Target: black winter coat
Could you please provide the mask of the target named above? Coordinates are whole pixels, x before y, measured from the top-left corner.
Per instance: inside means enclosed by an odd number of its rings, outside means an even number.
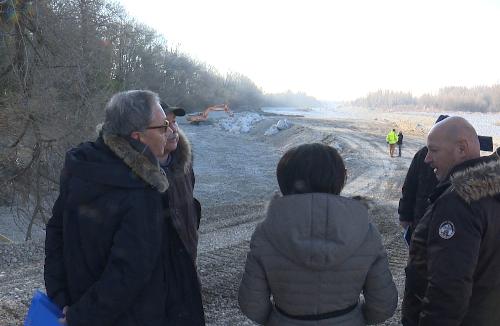
[[[400,221],[410,222],[413,229],[424,214],[429,205],[429,196],[435,188],[438,182],[432,168],[424,162],[424,160],[427,154],[427,147],[422,147],[415,155],[411,163],[402,188],[402,197],[400,198],[398,211]]]
[[[205,325],[199,285],[194,264],[182,245],[172,224],[160,194],[166,191],[169,182],[154,163],[147,156],[135,151],[127,140],[114,136],[109,136],[92,143],[84,143],[67,153],[64,168],[61,175],[60,194],[53,208],[53,214],[47,225],[45,268],[45,282],[48,296],[61,307],[70,306],[66,315],[69,326],[104,325],[134,326],[139,325]]]
[[[492,153],[489,157],[490,160],[499,160],[500,158],[500,147],[498,147],[495,152]]]
[[[406,268],[406,283],[402,311],[404,325],[435,326],[500,326],[500,194],[500,161],[484,157],[464,162],[450,171],[451,177],[441,182],[431,196],[432,205],[416,227],[411,241],[409,262]]]
[[[201,206],[198,200],[192,196],[195,183],[195,178],[193,168],[193,162],[191,146],[187,138],[181,130],[178,130],[179,134],[179,141],[176,149],[172,154],[172,160],[167,168],[162,166],[168,179],[170,186],[167,191],[163,196],[168,196],[169,205],[172,222],[183,244],[196,263],[198,239],[198,229],[201,217]]]

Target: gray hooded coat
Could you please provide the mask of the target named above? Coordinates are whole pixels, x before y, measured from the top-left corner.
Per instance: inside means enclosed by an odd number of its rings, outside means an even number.
[[[360,202],[353,199],[322,193],[314,193],[272,198],[267,217],[256,229],[252,237],[243,277],[239,291],[239,305],[244,314],[257,323],[267,325],[363,325],[381,322],[392,316],[397,306],[397,291],[389,269],[386,253],[382,245],[380,234],[369,221],[366,208]],[[345,315],[318,321],[304,321],[288,318],[276,310],[274,304],[290,315],[299,316],[321,314],[344,309],[357,303],[356,308]],[[364,299],[360,300],[360,293],[364,294]]]

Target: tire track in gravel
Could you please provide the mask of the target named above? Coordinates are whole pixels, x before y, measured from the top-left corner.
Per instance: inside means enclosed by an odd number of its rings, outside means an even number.
[[[362,195],[379,199],[393,200],[400,197],[398,192],[401,187],[407,167],[407,161],[400,158],[391,158],[388,154],[388,150],[385,142],[381,141],[374,135],[356,133],[354,134],[337,135],[336,138],[344,149],[342,154],[345,158],[348,171],[348,178],[344,193],[352,195]]]

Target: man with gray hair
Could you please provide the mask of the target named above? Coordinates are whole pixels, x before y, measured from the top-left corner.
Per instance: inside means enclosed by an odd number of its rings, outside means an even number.
[[[108,103],[105,110],[105,120],[97,141],[83,143],[68,152],[61,175],[60,192],[46,229],[45,262],[44,276],[48,296],[63,310],[64,316],[60,321],[71,326],[96,325],[156,325],[205,325],[199,282],[195,266],[189,254],[182,250],[182,243],[170,219],[168,203],[164,195],[169,187],[168,180],[158,163],[158,158],[163,156],[169,135],[173,132],[160,105],[157,94],[142,89],[115,94]]]
[[[402,322],[404,326],[429,326],[433,325],[448,326],[489,326],[500,325],[500,311],[498,307],[500,300],[500,220],[500,161],[486,157],[480,157],[480,145],[476,132],[469,122],[460,117],[451,117],[434,125],[427,138],[428,151],[425,160],[433,169],[439,183],[430,197],[431,205],[416,227],[411,239],[408,265],[405,270],[406,274],[405,292],[402,309]]]

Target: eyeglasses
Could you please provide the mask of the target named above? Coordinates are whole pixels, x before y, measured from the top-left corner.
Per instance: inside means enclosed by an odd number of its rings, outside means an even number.
[[[162,133],[167,133],[170,126],[170,124],[168,120],[166,118],[164,121],[164,124],[160,126],[153,126],[145,128],[147,129],[161,129]]]

